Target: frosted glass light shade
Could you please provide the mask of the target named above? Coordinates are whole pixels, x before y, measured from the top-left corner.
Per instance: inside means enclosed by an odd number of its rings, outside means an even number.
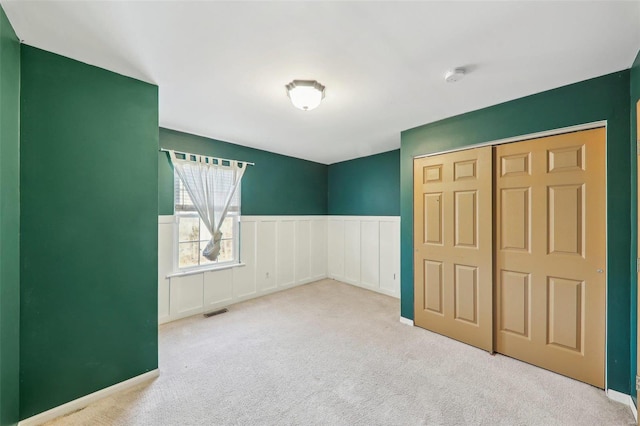
[[[316,81],[314,80],[295,80],[286,85],[287,94],[289,97],[293,105],[299,109],[307,111],[316,108],[324,97],[325,93],[325,87]]]

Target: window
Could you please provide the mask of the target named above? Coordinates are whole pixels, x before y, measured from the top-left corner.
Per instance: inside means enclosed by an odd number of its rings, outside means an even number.
[[[216,261],[212,261],[202,256],[202,252],[211,238],[211,234],[201,220],[190,197],[178,175],[174,174],[175,213],[178,225],[176,248],[176,263],[180,270],[217,265],[221,265],[239,262],[239,246],[238,242],[240,209],[240,186],[238,186],[230,205],[226,216],[221,227],[222,236],[220,253]]]

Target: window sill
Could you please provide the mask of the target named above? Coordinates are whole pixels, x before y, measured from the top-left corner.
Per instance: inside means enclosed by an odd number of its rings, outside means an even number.
[[[170,278],[186,276],[198,274],[208,272],[212,272],[217,271],[239,267],[243,267],[247,265],[244,263],[231,263],[233,264],[220,265],[209,267],[183,271],[175,272],[168,274],[165,278]]]

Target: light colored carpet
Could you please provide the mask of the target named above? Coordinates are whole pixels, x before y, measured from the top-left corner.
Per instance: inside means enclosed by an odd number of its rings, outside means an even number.
[[[101,400],[84,409],[49,423],[53,425],[458,425],[628,425],[635,421],[628,407],[609,400],[601,390],[504,356],[492,356],[483,351],[421,329],[400,324],[398,300],[334,281],[324,280],[229,307],[230,312],[209,318],[195,317],[165,325],[160,328],[160,378]]]

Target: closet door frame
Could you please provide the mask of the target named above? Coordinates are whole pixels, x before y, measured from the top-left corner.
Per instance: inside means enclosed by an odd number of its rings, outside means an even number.
[[[582,124],[522,135],[491,141],[476,144],[472,144],[422,155],[413,156],[413,165],[417,159],[483,147],[490,146],[494,146],[545,137],[559,135],[567,133],[598,128],[605,128],[605,137],[608,136],[606,120],[603,120]],[[609,282],[607,273],[605,280],[605,354],[604,362],[605,364],[605,379],[604,390],[608,389],[607,366],[607,355],[606,350],[608,342],[608,318],[609,314],[608,309],[608,294]],[[608,272],[608,243],[605,250],[605,255],[607,263],[605,267]],[[605,223],[605,237],[608,242],[608,223]],[[605,157],[605,177],[608,173],[607,160]],[[608,143],[605,139],[605,156],[607,156],[607,147]],[[605,199],[607,199],[608,189],[605,185]],[[494,333],[494,341],[493,350],[495,351],[496,346]],[[416,266],[414,263],[413,268],[415,278]],[[638,354],[638,361],[640,366],[640,354]],[[494,290],[494,307],[496,303]],[[412,229],[416,223],[412,222]],[[415,247],[415,240],[412,246]],[[640,301],[640,294],[637,299]],[[494,278],[494,287],[495,285],[495,276]],[[413,237],[414,231],[411,232]],[[640,170],[638,173],[640,177]],[[640,325],[640,318],[638,321]],[[640,342],[638,346],[640,349]]]

